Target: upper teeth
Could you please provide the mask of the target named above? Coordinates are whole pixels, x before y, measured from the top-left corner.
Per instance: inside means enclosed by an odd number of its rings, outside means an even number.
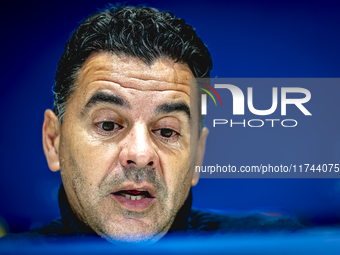
[[[121,194],[126,198],[128,199],[135,200],[142,200],[140,199],[145,198],[145,195],[140,195],[134,196],[136,195],[130,195],[125,193]]]

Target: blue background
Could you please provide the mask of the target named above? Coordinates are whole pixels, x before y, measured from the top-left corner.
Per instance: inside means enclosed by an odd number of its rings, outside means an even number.
[[[0,103],[1,115],[0,136],[1,146],[0,199],[0,215],[7,223],[11,232],[18,232],[43,225],[59,215],[57,196],[60,183],[59,173],[53,173],[48,169],[42,148],[41,133],[44,109],[52,107],[52,88],[58,60],[62,53],[66,40],[79,21],[98,8],[104,7],[107,1],[51,1],[45,2],[23,1],[13,1],[2,4],[1,27],[1,98]],[[173,0],[168,2],[154,1],[128,1],[129,5],[144,4],[171,11],[194,26],[211,52],[214,63],[212,77],[340,77],[340,36],[339,32],[340,18],[340,5],[335,1],[233,1],[223,2],[214,0],[204,1],[183,1]],[[340,181],[336,179],[202,179],[194,189],[194,206],[202,208],[210,208],[239,211],[268,208],[281,208],[295,214],[300,221],[307,226],[332,225],[340,223]],[[249,149],[239,153],[233,153],[229,146],[241,146],[233,143],[216,148],[212,142],[208,142],[206,158],[213,158],[217,150],[225,152],[226,164],[229,157],[240,160],[249,156]],[[312,144],[328,152],[328,144]],[[247,139],[248,148],[254,145],[255,141]],[[288,149],[281,157],[291,156]],[[337,113],[336,107],[330,117]],[[326,94],[323,100],[328,100]],[[316,130],[321,133],[326,131]]]

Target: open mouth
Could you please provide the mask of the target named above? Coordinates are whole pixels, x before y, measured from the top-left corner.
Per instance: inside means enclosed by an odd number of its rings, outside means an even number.
[[[114,190],[111,194],[115,202],[119,204],[122,207],[131,211],[142,211],[146,210],[152,206],[157,202],[156,194],[155,190],[152,186],[147,184],[143,184],[138,187],[137,185],[126,185],[119,188],[121,189]]]
[[[141,189],[136,189],[134,190],[121,190],[117,192],[113,193],[116,195],[122,196],[128,199],[133,200],[141,200],[147,198],[153,198],[147,190]]]

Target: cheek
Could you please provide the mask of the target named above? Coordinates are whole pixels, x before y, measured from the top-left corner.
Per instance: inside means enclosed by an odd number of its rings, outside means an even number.
[[[170,192],[174,192],[185,189],[186,185],[190,166],[190,154],[188,149],[184,150],[180,150],[175,153],[167,154],[161,154],[160,157],[161,166],[165,180]]]
[[[190,165],[189,154],[186,152],[182,152],[173,157],[169,157],[166,166],[164,170],[165,179],[170,195],[171,199],[169,202],[172,208],[177,212],[184,202],[187,197],[191,185],[190,178],[190,171],[189,173]]]
[[[113,169],[117,166],[118,162],[118,149],[116,143],[104,143],[100,141],[96,140],[89,136],[88,136],[86,132],[79,132],[79,130],[72,133],[78,136],[74,136],[70,139],[67,147],[69,148],[64,154],[70,159],[72,158],[73,160],[69,160],[70,165],[69,170],[73,171],[74,174],[81,175],[89,185],[96,185]]]

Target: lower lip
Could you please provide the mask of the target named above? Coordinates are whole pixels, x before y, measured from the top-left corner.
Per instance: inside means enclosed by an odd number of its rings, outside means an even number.
[[[147,209],[153,205],[156,201],[156,198],[149,198],[147,197],[143,199],[137,200],[132,200],[120,195],[112,194],[111,194],[118,203],[123,207],[129,210],[134,211],[142,211]]]

